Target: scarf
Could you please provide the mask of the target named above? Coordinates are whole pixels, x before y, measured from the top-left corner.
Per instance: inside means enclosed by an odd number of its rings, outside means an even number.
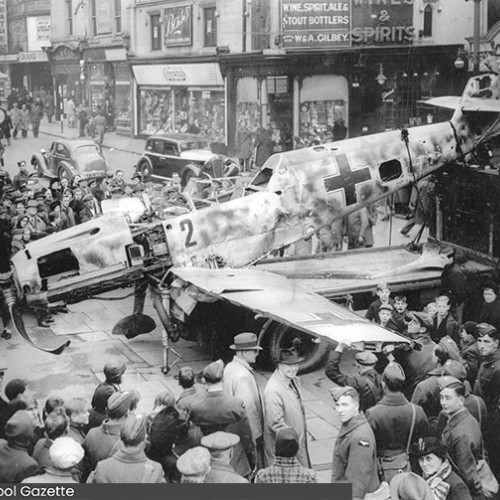
[[[429,485],[433,493],[434,500],[446,500],[450,489],[450,484],[449,484],[443,480],[448,477],[451,472],[451,466],[447,460],[445,460],[439,469],[434,475],[427,477],[424,474],[424,478]]]

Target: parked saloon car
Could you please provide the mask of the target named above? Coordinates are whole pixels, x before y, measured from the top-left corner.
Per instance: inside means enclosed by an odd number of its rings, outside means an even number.
[[[147,138],[144,152],[137,164],[136,171],[141,174],[144,180],[154,180],[161,181],[171,177],[173,173],[180,173],[182,187],[186,185],[191,177],[199,177],[205,162],[217,156],[211,151],[208,139],[202,136],[187,134],[175,133],[167,135],[154,135]],[[222,169],[220,173],[207,172],[213,177],[222,177],[225,173]]]
[[[38,171],[40,175],[45,175],[51,177],[55,176],[60,178],[67,177],[70,181],[76,175],[89,178],[101,178],[107,176],[110,171],[108,164],[94,141],[87,139],[74,139],[72,140],[62,139],[55,140],[48,151],[42,149],[38,152],[33,153],[31,160],[31,165]]]

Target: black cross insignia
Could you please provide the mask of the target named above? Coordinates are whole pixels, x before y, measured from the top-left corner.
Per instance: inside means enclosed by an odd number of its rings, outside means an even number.
[[[339,170],[339,174],[329,177],[324,177],[324,185],[327,193],[340,189],[344,189],[346,201],[346,205],[350,205],[356,203],[356,185],[363,182],[371,179],[369,167],[365,167],[358,170],[352,171],[350,167],[346,154],[335,155],[335,157]]]

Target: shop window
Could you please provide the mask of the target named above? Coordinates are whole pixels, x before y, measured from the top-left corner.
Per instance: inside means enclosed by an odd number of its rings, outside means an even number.
[[[161,31],[160,14],[155,14],[150,16],[151,35],[152,47],[151,45],[152,50],[161,50]]]
[[[215,47],[217,44],[216,14],[216,8],[214,7],[204,8],[204,47]]]
[[[402,174],[402,169],[401,164],[399,160],[394,159],[381,163],[379,167],[379,171],[380,177],[383,182],[388,182],[395,179],[399,178]]]
[[[115,27],[116,33],[121,33],[122,31],[121,7],[121,4],[122,0],[115,0],[114,4],[115,12]]]
[[[90,5],[91,16],[91,20],[92,32],[94,35],[97,34],[97,16],[96,11],[97,13],[96,4],[96,0],[91,0]]]
[[[72,0],[66,0],[66,6],[68,25],[68,33],[69,35],[73,35],[73,17],[72,4]]]
[[[427,5],[424,10],[423,29],[423,36],[426,37],[431,37],[432,35],[433,14],[433,10],[431,5]]]

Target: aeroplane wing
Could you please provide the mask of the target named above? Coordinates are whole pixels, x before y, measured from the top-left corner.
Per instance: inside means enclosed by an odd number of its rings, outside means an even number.
[[[410,339],[385,329],[365,319],[353,312],[317,294],[287,278],[273,273],[251,269],[218,269],[174,267],[171,272],[185,282],[195,286],[203,293],[226,300],[236,305],[251,309],[258,314],[315,336],[329,339],[336,342],[349,339],[354,343],[373,343],[378,345],[390,343],[411,343]]]

